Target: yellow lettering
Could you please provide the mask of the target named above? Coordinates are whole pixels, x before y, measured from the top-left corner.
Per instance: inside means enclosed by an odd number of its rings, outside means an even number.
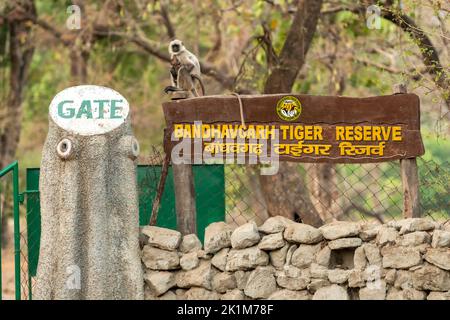
[[[323,133],[323,128],[318,126],[314,126],[314,140],[323,140],[322,131]]]
[[[205,139],[209,139],[211,138],[211,134],[210,125],[206,124],[205,124],[203,125],[202,126],[202,138]]]
[[[281,124],[280,129],[282,133],[282,139],[284,140],[288,139],[287,136],[287,132],[289,128],[290,127],[286,125],[282,125]]]
[[[372,140],[375,141],[381,140],[380,129],[380,127],[376,126],[374,128],[373,126],[372,133]]]
[[[346,132],[345,137],[346,135],[346,140],[355,140],[353,139],[353,135],[354,127],[350,126],[349,126],[347,127],[346,128]]]
[[[182,138],[183,136],[183,125],[181,124],[175,124],[174,127],[174,137],[177,138]]]
[[[355,127],[354,128],[354,135],[353,139],[359,141],[362,139],[362,134],[363,128],[361,126],[357,126]]]
[[[336,126],[336,140],[345,140],[345,134],[344,136],[345,128],[341,126]]]
[[[402,128],[399,126],[395,126],[393,127],[392,128],[392,140],[395,141],[402,141]]]
[[[381,127],[381,131],[383,139],[384,140],[389,140],[390,135],[391,131],[391,127],[390,126],[386,127],[382,126],[384,127]]]

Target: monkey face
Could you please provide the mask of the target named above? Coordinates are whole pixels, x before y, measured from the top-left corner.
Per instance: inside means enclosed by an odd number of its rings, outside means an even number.
[[[169,51],[173,53],[177,53],[181,52],[183,48],[183,44],[182,41],[178,40],[173,40],[172,42],[171,40],[169,47]]]
[[[177,52],[179,51],[180,47],[178,44],[173,44],[172,47],[172,51],[176,53]]]

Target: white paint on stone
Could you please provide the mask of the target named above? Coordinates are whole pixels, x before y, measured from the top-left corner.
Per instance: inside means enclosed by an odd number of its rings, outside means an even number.
[[[101,86],[89,85],[82,85],[67,88],[57,94],[50,103],[49,114],[52,120],[61,128],[71,133],[86,136],[104,134],[117,128],[124,123],[128,116],[129,112],[129,103],[122,95],[113,89]]]

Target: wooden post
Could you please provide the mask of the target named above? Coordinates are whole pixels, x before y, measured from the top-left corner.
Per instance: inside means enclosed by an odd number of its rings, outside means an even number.
[[[160,203],[164,189],[169,167],[170,159],[170,155],[166,153],[162,166],[160,180],[158,186],[156,195],[155,199],[153,203],[151,217],[149,224],[150,225],[152,226],[156,225],[157,221],[158,212],[160,207]]]
[[[193,179],[192,165],[188,164],[172,164],[175,192],[177,220],[177,229],[184,235],[194,233],[197,231],[196,224],[196,212],[195,193]]]
[[[416,158],[411,158],[409,159],[401,159],[400,162],[401,173],[403,194],[403,214],[404,218],[421,217],[420,206],[419,179],[418,174],[418,170]],[[407,92],[406,85],[399,83],[401,84],[395,84],[393,88],[394,94],[403,94]]]
[[[175,198],[177,219],[177,228],[183,235],[195,233],[196,234],[197,230],[196,223],[196,210],[195,193],[193,173],[191,164],[176,164],[172,163],[173,174],[175,194]],[[172,93],[172,100],[184,99],[190,97],[189,92],[181,91]]]

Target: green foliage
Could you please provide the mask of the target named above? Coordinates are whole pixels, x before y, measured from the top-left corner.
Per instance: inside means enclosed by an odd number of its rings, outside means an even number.
[[[422,134],[425,148],[426,152],[423,158],[428,161],[432,160],[438,164],[442,164],[447,163],[448,165],[450,158],[450,140],[448,136],[437,136],[435,132],[425,128],[426,129],[422,129]]]
[[[423,76],[420,81],[411,81],[409,74],[423,74],[423,65],[420,59],[422,53],[410,37],[393,24],[382,18],[380,30],[367,28],[365,15],[342,11],[335,15],[322,15],[305,64],[293,88],[293,92],[320,95],[335,94],[341,76],[344,86],[342,94],[352,96],[366,96],[390,94],[394,83],[407,81],[410,89],[416,89],[422,98],[422,126],[426,152],[423,158],[444,165],[449,158],[450,143],[448,139],[448,128],[437,129],[435,109],[443,102],[439,92],[426,97],[430,87],[435,88],[433,82]],[[238,1],[221,0],[197,1],[195,6],[192,1],[172,0],[167,8],[177,36],[185,42],[189,49],[199,54],[202,60],[231,76],[235,76],[245,60],[237,88],[258,92],[262,91],[269,72],[267,54],[256,39],[264,34],[263,24],[269,30],[273,48],[277,55],[281,52],[292,22],[293,14],[287,10],[292,1],[282,0],[274,1],[274,6],[263,0],[245,1],[233,8]],[[126,0],[123,7],[107,21],[95,21],[99,23],[113,23],[112,29],[123,35],[97,38],[89,49],[88,83],[110,86],[120,92],[130,101],[134,129],[144,155],[152,152],[152,146],[161,144],[164,122],[160,104],[168,98],[161,92],[165,86],[169,85],[168,64],[145,51],[127,38],[141,32],[154,48],[165,53],[169,36],[160,14],[162,1],[138,1]],[[46,135],[48,106],[55,94],[64,88],[73,85],[70,72],[69,48],[64,46],[50,34],[36,26],[33,31],[36,35],[36,50],[30,67],[23,105],[23,130],[18,155],[23,166],[38,166],[40,162],[40,150]],[[39,16],[57,29],[69,34],[64,28],[68,15],[65,8],[72,3],[68,0],[35,0]],[[90,23],[97,18],[104,1],[94,0],[86,3],[86,12],[82,13],[82,23]],[[398,186],[400,182],[399,172],[387,166],[382,168],[379,184]],[[7,82],[9,59],[0,60],[0,97],[6,97],[8,88]],[[398,215],[402,199],[397,193],[390,194],[388,189],[385,194],[391,215]],[[442,53],[443,73],[448,74],[448,56],[440,43],[439,33],[430,33],[433,42]],[[209,94],[221,94],[227,91],[217,83],[207,76]],[[419,1],[406,1],[410,17],[418,10],[424,10]],[[7,47],[4,24],[0,29],[0,57]],[[348,166],[341,173],[349,177],[364,173],[356,167]],[[445,199],[445,190],[440,189],[435,193],[425,195],[432,201]],[[399,72],[382,71],[377,65],[391,65],[390,56]],[[214,57],[209,56],[218,36],[222,40],[221,46]],[[228,185],[228,193],[235,193],[236,199],[245,191],[238,187],[232,190]],[[427,24],[427,16],[417,15],[419,26]],[[246,173],[244,169],[234,168],[237,175],[243,179]],[[373,199],[367,199],[359,204],[370,206],[376,205]],[[216,22],[219,18],[220,35],[216,33]],[[355,5],[354,1],[343,0],[342,4]],[[233,207],[231,200],[227,198],[227,207]]]
[[[450,168],[448,160],[444,163],[440,164],[432,161],[419,161],[419,178],[421,183],[420,185],[421,205],[424,215],[432,216],[436,218],[448,217],[450,214],[450,189],[449,185],[450,177]]]
[[[37,51],[34,55],[29,74],[29,84],[26,91],[26,95],[24,101],[24,116],[25,124],[29,122],[32,123],[36,121],[46,121],[48,112],[48,107],[56,92],[63,89],[67,83],[68,73],[68,67],[66,55],[64,48],[59,48],[59,50],[51,51]]]

